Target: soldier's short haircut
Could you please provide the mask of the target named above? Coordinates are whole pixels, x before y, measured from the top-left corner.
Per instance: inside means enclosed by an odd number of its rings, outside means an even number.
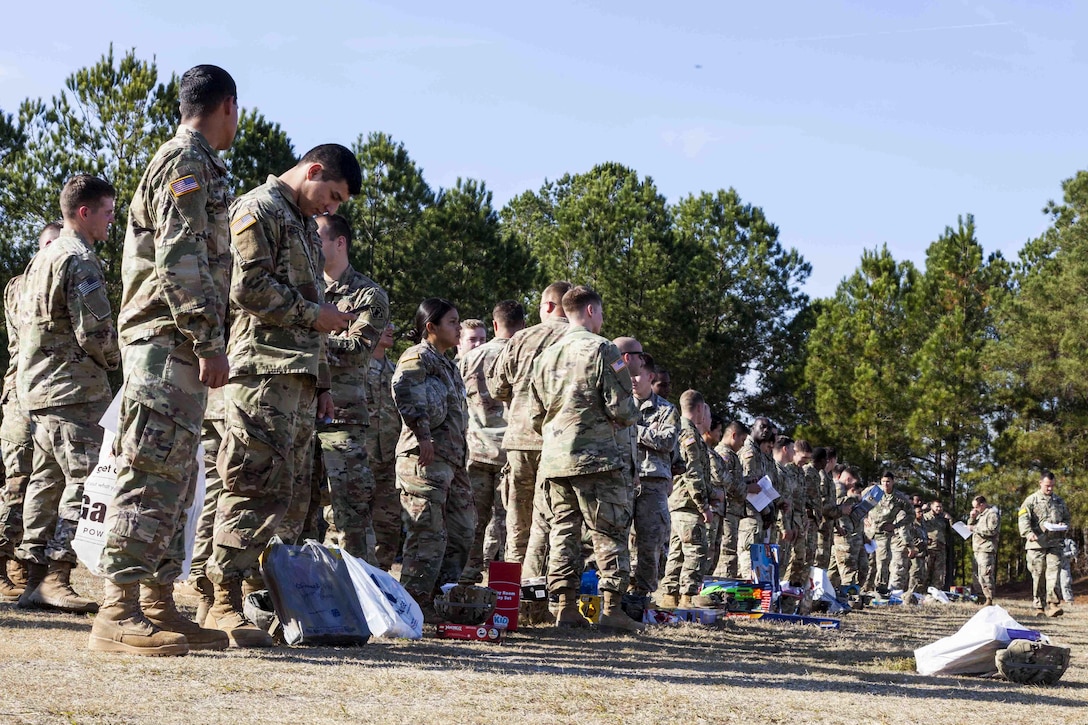
[[[773,442],[775,438],[775,429],[769,418],[761,417],[754,418],[751,435],[754,443],[758,445],[769,442]]]
[[[724,431],[725,419],[723,415],[719,413],[712,413],[711,418],[709,429],[712,431],[717,428],[722,427]]]
[[[825,447],[816,447],[813,452],[813,458],[812,462],[815,467],[821,469],[825,467],[827,462],[827,453]]]
[[[564,310],[568,315],[582,311],[590,305],[595,304],[599,306],[603,305],[603,301],[599,293],[587,286],[583,285],[579,285],[569,289],[562,297],[562,305]]]
[[[543,291],[541,297],[541,303],[550,302],[561,305],[564,296],[573,286],[569,281],[561,280],[548,285]]]
[[[832,446],[826,446],[825,450],[827,461],[833,458],[837,458],[837,449]]]
[[[433,297],[423,300],[418,307],[414,320],[415,332],[415,342],[422,342],[426,336],[426,328],[428,323],[438,325],[443,317],[451,310],[457,309],[452,303],[442,298]]]
[[[886,478],[891,478],[892,480],[896,479],[894,473],[890,470],[885,469],[881,475],[881,479]]]
[[[479,329],[485,329],[486,325],[483,320],[476,318],[468,318],[460,322],[460,326],[462,330]]]
[[[657,367],[656,362],[652,356],[648,353],[643,352],[641,356],[643,363],[642,369],[644,373],[655,374],[658,368]]]
[[[844,467],[843,473],[849,475],[857,481],[860,482],[862,479],[859,469],[852,465]]]
[[[793,439],[789,437],[784,435],[779,435],[775,440],[773,446],[773,450],[780,450],[785,448],[794,443]]]
[[[229,73],[218,66],[205,64],[196,66],[183,73],[179,86],[180,111],[182,119],[198,118],[213,113],[227,98],[237,98],[237,89],[235,81]]]
[[[692,413],[705,402],[705,398],[700,392],[693,389],[688,389],[682,393],[679,400],[682,412],[686,414]]]
[[[983,495],[979,495],[973,498],[973,503],[978,504],[987,504],[987,498]]]
[[[667,376],[671,377],[670,372],[666,366],[660,365],[662,366],[656,366],[655,372],[655,376]]]
[[[79,208],[86,206],[96,211],[106,198],[116,198],[116,190],[110,183],[97,177],[86,174],[77,174],[68,180],[64,186],[60,196],[60,204],[62,215],[65,219],[75,219]]]
[[[354,196],[360,193],[362,180],[361,169],[357,158],[351,150],[339,144],[321,144],[307,152],[300,161],[300,165],[319,163],[322,167],[322,180],[333,182],[346,181],[350,195]]]
[[[738,433],[743,436],[749,435],[750,431],[749,426],[738,420],[732,420],[727,426],[725,430],[726,434],[731,435],[734,433]]]
[[[805,439],[797,439],[795,442],[795,450],[799,453],[807,454],[811,455],[813,453],[813,449],[810,443]]]
[[[353,241],[353,235],[351,225],[345,217],[339,214],[330,214],[319,217],[320,219],[324,219],[330,230],[332,238],[335,239],[342,236],[346,239],[348,249],[350,249]]]
[[[846,465],[842,463],[837,463],[832,469],[832,476],[838,476],[847,469]]]
[[[526,316],[524,306],[520,303],[512,299],[507,299],[497,303],[493,309],[492,314],[493,318],[501,327],[509,329],[525,322]]]
[[[1041,480],[1045,479],[1053,482],[1055,479],[1055,475],[1052,471],[1048,470],[1044,470],[1041,475]]]

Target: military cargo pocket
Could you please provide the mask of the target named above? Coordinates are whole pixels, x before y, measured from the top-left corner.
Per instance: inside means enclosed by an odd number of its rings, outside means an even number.
[[[170,417],[132,401],[126,401],[136,408],[136,420],[130,429],[123,434],[122,453],[131,463],[133,468],[180,481],[188,479],[195,465],[195,456],[197,437]]]
[[[273,474],[277,467],[283,467],[285,463],[266,442],[249,435],[244,428],[231,426],[224,437],[217,458],[217,468],[226,490],[239,495],[252,496],[265,495],[271,492]]]
[[[597,516],[596,529],[606,533],[621,533],[630,525],[632,514],[632,508],[630,504],[630,496],[623,475],[618,471],[611,471],[606,473],[598,474],[603,478],[594,485],[594,494],[597,500]]]
[[[121,538],[139,541],[145,543],[153,543],[160,522],[153,517],[142,515],[137,511],[127,510],[117,512],[114,523],[110,530],[110,534]]]

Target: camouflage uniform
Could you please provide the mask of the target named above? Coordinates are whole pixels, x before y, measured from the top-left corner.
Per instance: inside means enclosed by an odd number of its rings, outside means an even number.
[[[708,456],[710,479],[710,502],[712,513],[712,520],[708,526],[707,544],[708,550],[706,565],[703,572],[704,577],[711,576],[716,569],[720,558],[727,499],[727,482],[728,474],[725,467],[725,462],[717,451],[708,447]]]
[[[830,576],[833,586],[846,586],[858,584],[857,551],[854,541],[858,538],[858,526],[850,516],[842,516],[834,521],[833,558],[833,566]]]
[[[1028,565],[1033,581],[1033,603],[1036,609],[1043,609],[1046,604],[1057,604],[1060,600],[1058,585],[1062,559],[1063,540],[1066,535],[1064,531],[1052,532],[1044,528],[1044,523],[1069,525],[1070,513],[1063,499],[1054,493],[1048,496],[1037,490],[1028,496],[1022,504],[1018,513],[1018,525],[1020,536],[1024,537]],[[1034,542],[1025,538],[1032,532],[1037,538]]]
[[[0,498],[0,562],[14,557],[15,547],[21,542],[23,529],[22,520],[24,498],[33,468],[33,436],[29,417],[19,402],[16,383],[18,362],[19,319],[18,312],[22,275],[11,278],[5,290],[4,297],[6,326],[8,337],[9,364],[3,379],[1,403],[3,419],[0,423],[0,447],[6,479]],[[6,573],[0,569],[0,579]]]
[[[125,379],[115,449],[117,453],[117,490],[109,506],[106,523],[107,535],[101,562],[107,577],[119,585],[141,580],[170,583],[180,574],[185,555],[184,544],[185,513],[194,498],[197,468],[195,460],[207,399],[207,386],[199,381],[198,357],[214,357],[225,352],[224,318],[228,280],[227,212],[230,200],[225,164],[201,133],[182,124],[173,138],[159,148],[145,172],[131,203],[122,264],[122,298],[118,322]]]
[[[517,332],[496,359],[487,374],[488,388],[495,399],[508,404],[507,429],[503,439],[503,448],[507,451],[509,468],[506,484],[507,532],[506,561],[522,563],[526,557],[531,527],[538,531],[534,543],[537,554],[547,545],[551,522],[550,506],[542,478],[538,479],[542,442],[538,433],[533,430],[529,413],[530,404],[528,393],[534,359],[566,333],[569,325],[565,317],[547,320]]]
[[[502,441],[506,428],[506,406],[490,395],[486,374],[508,342],[508,338],[496,338],[468,352],[461,360],[459,367],[466,388],[468,419],[467,445],[468,449],[468,472],[476,509],[476,528],[467,566],[462,576],[464,583],[476,583],[482,579],[482,573],[491,559],[485,553],[485,540],[496,511],[501,509],[505,525],[505,511],[501,502],[502,471],[507,461]]]
[[[825,569],[830,569],[831,551],[833,543],[833,533],[834,521],[839,515],[839,510],[836,504],[837,496],[837,485],[827,471],[818,471],[820,496],[819,523],[814,560],[817,567]]]
[[[744,478],[739,457],[727,444],[721,443],[716,450],[723,463],[723,477],[726,497],[725,512],[722,524],[720,549],[718,563],[714,572],[714,577],[735,578],[739,577],[739,559],[738,548],[740,523],[747,515],[746,511],[750,508],[746,500],[747,494],[747,482]]]
[[[466,433],[465,388],[456,365],[426,340],[407,350],[399,360],[392,382],[393,396],[403,422],[400,438],[397,445],[396,480],[407,525],[400,579],[406,590],[422,605],[430,605],[436,585],[458,581],[467,562],[476,528],[475,508],[466,467]],[[435,461],[425,467],[419,463],[419,438],[432,440]]]
[[[810,566],[807,545],[807,522],[806,507],[807,503],[806,484],[802,468],[791,463],[779,468],[779,479],[786,482],[784,496],[789,502],[789,513],[780,512],[779,525],[783,534],[787,531],[793,531],[792,541],[781,544],[783,551],[780,551],[780,562],[782,578],[797,587],[807,582]]]
[[[903,600],[906,604],[915,604],[914,594],[924,594],[926,587],[925,579],[927,568],[926,564],[928,545],[924,523],[912,519],[902,530],[902,535],[907,547],[907,552],[915,554],[914,558],[909,560],[909,571],[907,584],[904,589]]]
[[[988,506],[977,518],[972,511],[970,522],[974,527],[971,539],[974,557],[977,567],[980,586],[985,597],[989,600],[993,600],[996,587],[996,563],[1000,525],[1000,513],[996,507]]]
[[[214,549],[206,567],[208,578],[230,590],[234,582],[256,570],[259,555],[289,512],[295,495],[309,499],[309,491],[296,491],[296,472],[310,469],[317,393],[330,387],[324,335],[312,327],[320,312],[324,286],[319,284],[324,264],[313,219],[303,217],[294,200],[294,191],[273,175],[264,184],[240,197],[231,207],[231,237],[230,334],[227,351],[230,361],[230,380],[225,387],[225,433],[216,463],[225,488],[219,499],[214,532]]]
[[[31,417],[34,443],[33,469],[26,491],[23,509],[23,538],[17,553],[22,560],[43,566],[53,561],[75,564],[76,558],[71,544],[79,519],[84,482],[98,461],[102,435],[98,422],[112,399],[106,371],[117,369],[120,355],[101,263],[84,239],[77,233],[66,228],[52,243],[35,255],[24,274],[18,307],[20,327],[17,379],[18,400]]]
[[[876,545],[875,560],[871,564],[876,570],[874,581],[876,588],[884,589],[894,582],[893,571],[900,558],[896,553],[896,541],[899,537],[899,531],[913,518],[913,507],[909,499],[897,490],[893,490],[891,494],[885,494],[877,504],[870,510],[868,517],[875,530],[874,538]],[[893,532],[888,532],[883,529],[888,523],[894,526]]]
[[[671,458],[679,436],[680,418],[677,408],[657,394],[652,393],[649,399],[635,402],[639,405],[639,421],[636,427],[639,481],[634,502],[632,534],[634,541],[633,589],[643,595],[656,591],[663,547],[669,541],[670,519],[668,497],[672,481]]]
[[[802,469],[805,490],[806,546],[806,556],[808,566],[816,566],[819,555],[820,533],[824,504],[821,474],[810,461]]]
[[[617,595],[625,592],[630,579],[628,537],[632,513],[629,482],[623,468],[625,461],[618,432],[634,424],[638,418],[630,374],[616,345],[581,326],[571,325],[566,334],[539,356],[533,366],[530,389],[530,407],[533,429],[544,438],[539,472],[541,480],[547,485],[552,506],[553,526],[551,530],[548,581],[549,592],[578,589],[582,565],[582,527],[588,528],[600,577],[599,590]]]
[[[660,584],[666,592],[684,595],[698,595],[702,588],[703,574],[707,556],[707,543],[704,513],[710,509],[709,494],[710,473],[707,446],[692,421],[682,417],[678,445],[685,468],[684,472],[673,479],[673,490],[669,498],[669,507],[672,517],[672,530],[665,576]]]
[[[923,521],[928,542],[925,579],[925,586],[933,586],[940,590],[946,590],[946,566],[948,537],[950,526],[944,513],[938,516],[931,512],[926,512],[923,517]]]
[[[375,555],[378,566],[387,571],[392,568],[396,557],[400,555],[403,541],[402,509],[395,479],[396,447],[401,428],[400,416],[393,399],[391,383],[396,366],[385,357],[370,359],[367,376],[367,398],[371,421],[366,431],[366,440],[369,462],[375,484],[371,507]]]
[[[333,420],[317,424],[317,438],[320,444],[320,455],[327,484],[317,478],[318,483],[326,488],[338,544],[350,554],[375,564],[373,545],[368,545],[368,535],[372,526],[371,505],[375,484],[368,462],[365,433],[370,416],[366,397],[370,355],[389,320],[389,303],[385,291],[373,281],[349,265],[336,281],[326,280],[325,300],[344,312],[356,313],[357,318],[345,332],[329,335],[327,353],[331,377],[331,393],[335,407]]]
[[[738,573],[741,578],[748,580],[751,576],[751,544],[764,543],[764,514],[773,508],[773,504],[763,512],[757,511],[745,500],[745,516],[739,522],[737,547],[738,555]],[[765,476],[771,477],[774,464],[762,452],[750,436],[737,454],[741,467],[741,477],[745,486],[757,482]]]
[[[213,548],[214,522],[219,498],[223,491],[223,482],[217,468],[216,463],[225,430],[225,412],[223,387],[208,390],[207,405],[201,431],[201,442],[204,452],[205,484],[205,497],[197,527],[189,578],[190,583],[205,575],[206,562],[211,555]]]

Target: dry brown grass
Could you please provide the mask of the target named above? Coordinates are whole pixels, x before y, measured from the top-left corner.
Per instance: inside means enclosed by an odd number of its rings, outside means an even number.
[[[12,605],[0,605],[0,723],[343,723],[350,722],[463,723],[672,722],[823,723],[1088,723],[1088,672],[1082,654],[1088,644],[1088,609],[1077,608],[1058,620],[1034,620],[1024,602],[1002,601],[1013,616],[1073,649],[1073,664],[1057,687],[1024,687],[997,680],[919,676],[913,669],[913,649],[954,631],[977,610],[974,606],[874,609],[847,615],[839,632],[735,620],[716,630],[693,625],[657,629],[640,637],[611,637],[536,627],[511,636],[504,645],[426,639],[421,642],[373,641],[362,649],[284,648],[267,651],[230,651],[159,659],[95,654],[85,650],[90,618],[16,610]],[[78,576],[78,587],[97,593],[95,581]]]

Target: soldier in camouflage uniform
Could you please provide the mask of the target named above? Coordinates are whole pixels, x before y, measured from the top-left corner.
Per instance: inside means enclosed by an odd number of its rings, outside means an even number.
[[[924,513],[924,523],[928,542],[927,557],[927,568],[925,579],[925,586],[933,586],[942,591],[946,589],[946,572],[947,550],[950,528],[950,517],[944,512],[942,502],[935,500],[930,503],[929,511]]]
[[[482,573],[490,561],[485,553],[485,540],[495,509],[500,509],[506,514],[501,502],[502,472],[507,460],[502,441],[507,426],[506,419],[507,406],[494,398],[489,391],[486,374],[513,335],[525,328],[525,311],[521,304],[513,300],[506,300],[497,304],[493,310],[493,321],[495,336],[492,340],[462,353],[459,369],[466,388],[468,417],[468,472],[476,508],[476,528],[468,562],[461,578],[462,583],[474,584],[482,580]],[[462,323],[462,344],[465,337],[465,329]]]
[[[887,591],[892,580],[895,554],[894,549],[898,532],[913,520],[913,508],[909,499],[895,488],[894,474],[886,470],[881,476],[880,485],[884,493],[880,501],[870,510],[868,517],[875,531],[874,539],[876,543],[875,559],[871,564],[876,570],[874,577],[875,588],[879,591]]]
[[[368,457],[375,485],[372,501],[372,532],[377,566],[387,571],[391,569],[402,548],[403,538],[402,511],[395,478],[396,448],[402,424],[399,413],[393,400],[391,382],[396,367],[387,357],[387,351],[394,345],[394,327],[391,322],[386,327],[373,352],[367,372],[367,398],[371,422],[366,430]]]
[[[632,526],[635,552],[631,589],[636,596],[644,597],[657,590],[662,549],[669,539],[670,523],[668,496],[672,485],[671,458],[679,436],[680,416],[676,407],[652,391],[653,366],[644,364],[642,370],[633,377],[633,391],[639,410],[639,422],[633,427],[636,431],[639,484],[635,494]]]
[[[745,517],[749,506],[746,499],[748,493],[758,491],[758,485],[745,480],[737,453],[747,440],[750,430],[745,424],[739,421],[732,421],[725,429],[722,440],[716,447],[716,451],[722,458],[726,502],[723,522],[718,562],[713,576],[733,579],[739,577],[739,561],[738,548],[740,523]]]
[[[972,510],[968,520],[968,527],[972,533],[971,541],[980,584],[984,597],[983,606],[993,606],[996,586],[996,563],[998,540],[1000,529],[1000,513],[997,508],[989,504],[984,495],[974,497]]]
[[[725,461],[715,449],[721,443],[724,432],[725,420],[720,416],[712,413],[708,430],[703,435],[703,439],[707,446],[710,477],[710,501],[712,512],[712,519],[708,526],[708,552],[703,577],[711,576],[717,567],[721,552],[722,532],[727,500],[727,484],[728,474],[725,467]]]
[[[914,594],[923,594],[926,590],[925,578],[927,567],[926,562],[928,551],[928,543],[923,516],[923,507],[915,507],[915,516],[902,530],[902,536],[907,546],[906,557],[909,561],[909,568],[907,585],[904,589],[903,600],[905,604],[919,604]]]
[[[23,508],[23,537],[16,554],[28,565],[28,581],[17,602],[20,607],[58,609],[71,612],[94,612],[99,608],[94,601],[79,596],[70,586],[70,573],[77,561],[72,545],[80,514],[84,482],[98,462],[102,434],[98,424],[112,397],[106,371],[117,369],[120,357],[102,266],[92,248],[95,241],[105,240],[113,217],[115,191],[106,181],[87,175],[78,175],[67,181],[60,198],[64,222],[62,233],[32,259],[25,272],[17,306],[20,327],[16,381],[18,401],[30,416],[34,443],[32,473],[27,486]]]
[[[26,564],[15,557],[15,548],[21,542],[23,529],[22,516],[25,495],[33,469],[33,438],[30,419],[18,400],[17,385],[19,326],[18,303],[21,292],[22,274],[11,278],[4,291],[4,310],[8,341],[9,364],[3,379],[2,403],[4,419],[0,423],[0,445],[6,479],[4,488],[0,492],[0,601],[16,601],[25,589]],[[62,232],[62,223],[52,222],[42,230],[39,239],[40,251]],[[8,572],[9,565],[13,572],[10,578]]]
[[[831,472],[837,464],[837,455],[834,447],[824,447],[826,461],[823,467],[819,469],[821,505],[816,545],[815,566],[826,569],[830,567],[834,520],[840,516],[840,510],[836,502],[837,498],[837,485],[834,481]]]
[[[805,484],[802,470],[795,462],[797,457],[794,441],[786,436],[779,436],[775,443],[774,456],[782,488],[781,492],[783,499],[778,519],[780,554],[780,571],[783,579],[795,587],[807,583],[809,570],[806,562],[805,519],[805,509],[806,499]]]
[[[834,532],[833,555],[829,578],[835,587],[859,584],[858,556],[862,537],[862,523],[858,517],[852,515],[855,506],[861,498],[856,488],[859,476],[856,469],[848,468],[843,471],[840,480],[845,491],[837,500],[840,515],[834,520]]]
[[[540,323],[515,334],[496,359],[487,374],[488,387],[495,400],[509,404],[503,447],[507,452],[509,469],[506,484],[507,532],[506,561],[522,563],[526,558],[531,526],[536,526],[542,533],[550,528],[550,508],[542,483],[538,488],[537,473],[540,462],[542,440],[531,424],[528,391],[532,366],[536,358],[566,332],[568,325],[561,303],[562,297],[571,286],[568,282],[560,281],[549,285],[542,294],[540,306]],[[544,569],[542,565],[534,565],[534,569]],[[534,522],[534,509],[540,509],[537,514]],[[546,545],[546,538],[539,543]]]
[[[227,349],[231,377],[225,389],[226,428],[217,463],[224,487],[216,514],[213,551],[205,569],[214,586],[214,602],[204,624],[228,633],[232,646],[271,646],[271,637],[247,621],[242,610],[242,578],[257,572],[259,556],[291,507],[294,496],[309,497],[309,491],[295,491],[296,470],[309,466],[314,415],[332,418],[336,409],[329,393],[330,379],[325,343],[326,334],[347,329],[356,316],[323,301],[323,264],[313,215],[334,213],[341,202],[361,189],[361,173],[355,156],[344,146],[329,144],[313,148],[292,168],[239,198],[230,208],[230,236],[232,263],[229,316],[230,332]]]
[[[465,390],[459,370],[445,353],[457,345],[460,328],[457,311],[450,302],[436,297],[422,301],[414,319],[419,342],[402,354],[392,380],[393,396],[404,424],[397,447],[396,479],[407,526],[400,581],[422,608],[427,621],[436,621],[433,602],[437,585],[459,580],[468,558],[476,528],[476,514],[467,469]]]
[[[772,480],[772,485],[777,477],[771,455],[775,436],[774,429],[767,418],[759,417],[754,421],[751,433],[738,453],[742,478],[745,484],[756,484],[765,476]],[[757,511],[745,500],[745,516],[740,520],[737,543],[739,576],[744,579],[748,579],[752,576],[751,561],[751,544],[764,543],[766,530],[764,520],[774,509],[774,503],[770,504],[764,511]]]
[[[1045,470],[1039,481],[1039,489],[1027,497],[1018,511],[1018,526],[1020,535],[1025,539],[1028,565],[1033,581],[1033,603],[1037,614],[1042,615],[1046,604],[1045,614],[1054,617],[1064,614],[1060,606],[1059,573],[1061,568],[1063,540],[1070,523],[1070,512],[1063,499],[1054,492],[1055,478],[1053,473]]]
[[[368,545],[368,537],[372,527],[371,506],[375,483],[368,462],[364,428],[369,426],[366,385],[371,353],[389,321],[389,303],[385,291],[372,280],[354,269],[348,262],[352,236],[350,224],[340,215],[318,217],[318,231],[325,260],[325,300],[344,312],[355,314],[357,318],[345,332],[329,336],[327,352],[332,382],[331,392],[335,408],[331,420],[320,421],[316,427],[326,482],[318,482],[326,487],[337,544],[354,556],[364,558],[373,565],[376,560],[372,545]]]
[[[666,572],[661,584],[665,593],[663,606],[673,605],[672,599],[679,594],[678,606],[686,608],[693,606],[692,597],[698,596],[702,588],[703,572],[707,555],[706,525],[712,518],[709,494],[710,472],[707,448],[701,434],[709,425],[709,410],[701,394],[693,390],[687,390],[679,397],[682,415],[678,446],[685,470],[673,479],[673,490],[669,498],[672,526]]]
[[[620,608],[620,600],[629,583],[629,528],[632,514],[629,484],[624,468],[626,439],[617,434],[639,420],[630,374],[618,347],[598,334],[603,324],[602,298],[589,287],[578,286],[565,293],[562,306],[571,322],[568,332],[535,360],[531,377],[530,407],[533,429],[544,437],[539,476],[549,490],[554,520],[550,538],[548,589],[560,599],[555,623],[563,628],[587,625],[577,608],[577,595],[582,565],[582,527],[589,531],[600,576],[599,585],[604,601],[599,623],[601,630],[638,631],[644,627],[627,616]]]

